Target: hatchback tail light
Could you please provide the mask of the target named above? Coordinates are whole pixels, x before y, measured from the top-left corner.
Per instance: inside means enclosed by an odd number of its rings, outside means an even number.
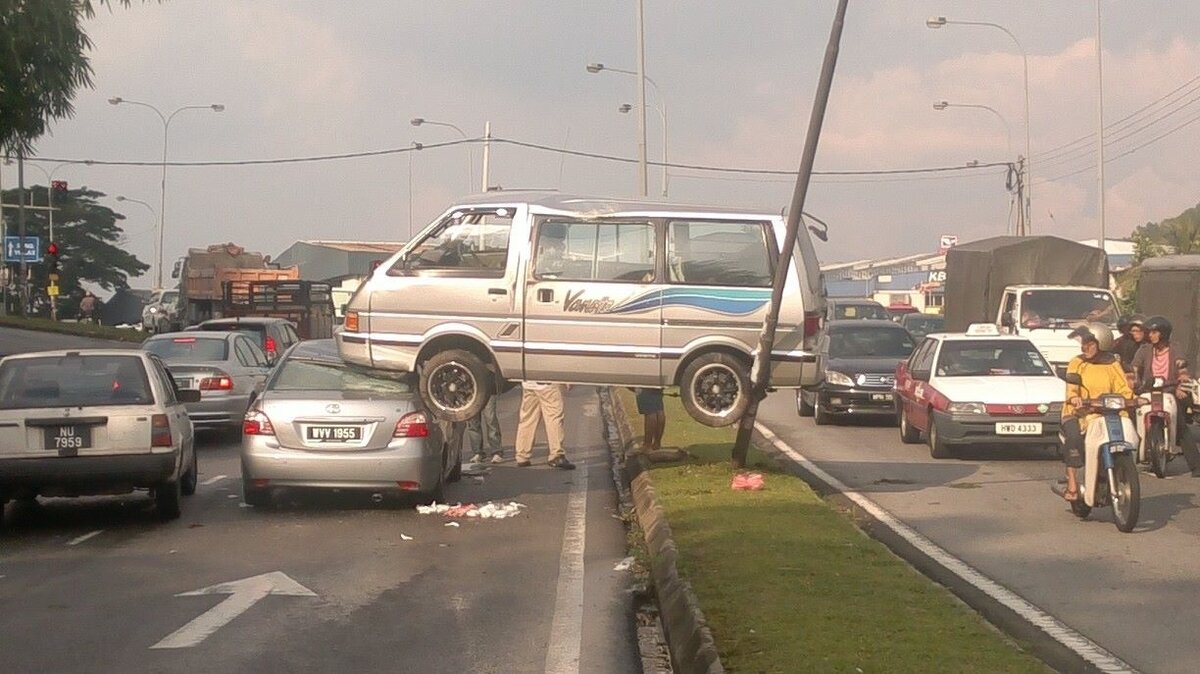
[[[806,312],[804,320],[804,337],[808,338],[816,336],[819,332],[821,328],[821,314],[817,312]]]
[[[270,355],[277,355],[277,343],[272,337],[268,336],[265,339],[265,351]]]
[[[344,330],[348,332],[359,332],[359,313],[355,311],[351,311],[346,313],[343,324]]]
[[[402,417],[398,422],[395,428],[394,437],[401,438],[421,438],[429,436],[429,431],[426,414],[422,412],[412,412]]]
[[[199,383],[199,390],[204,391],[227,391],[232,390],[234,386],[232,379],[229,375],[219,371],[216,375],[202,378]]]
[[[243,435],[250,436],[274,436],[275,434],[271,421],[262,411],[256,410],[252,410],[245,415],[243,426]]]
[[[151,423],[151,447],[172,447],[173,445],[171,430],[168,416],[164,414],[157,414],[152,416]]]

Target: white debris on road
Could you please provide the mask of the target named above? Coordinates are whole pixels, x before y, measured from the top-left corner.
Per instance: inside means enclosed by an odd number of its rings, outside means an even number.
[[[488,502],[481,505],[460,503],[455,505],[433,503],[427,506],[416,506],[418,513],[424,515],[435,514],[454,518],[505,519],[517,516],[526,505],[515,502],[500,504]]]
[[[401,540],[404,541],[410,541],[414,540],[413,537],[406,535],[402,533],[401,536]]]
[[[631,556],[625,558],[619,562],[615,565],[613,570],[618,572],[625,571],[629,570],[634,562],[634,558]]]

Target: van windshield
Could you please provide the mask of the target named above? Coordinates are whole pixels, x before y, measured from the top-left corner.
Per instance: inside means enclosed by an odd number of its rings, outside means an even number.
[[[1027,329],[1066,327],[1084,322],[1100,322],[1114,327],[1119,313],[1110,294],[1100,290],[1065,289],[1024,290],[1021,301],[1021,327]]]
[[[457,211],[446,218],[432,230],[394,266],[390,273],[402,274],[408,271],[433,270],[456,270],[466,272],[471,276],[502,277],[506,267],[509,239],[514,209],[503,208],[484,211]]]

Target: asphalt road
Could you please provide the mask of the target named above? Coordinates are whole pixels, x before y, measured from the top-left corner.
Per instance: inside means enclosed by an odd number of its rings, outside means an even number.
[[[41,499],[37,505],[9,503],[0,540],[0,672],[190,671],[321,672],[640,672],[627,572],[613,570],[625,556],[625,536],[608,465],[597,396],[593,389],[576,387],[567,398],[568,454],[581,468],[568,473],[539,465],[518,469],[511,460],[518,392],[503,397],[500,409],[509,459],[478,479],[467,477],[447,490],[450,502],[516,501],[528,506],[519,517],[503,520],[464,519],[454,528],[444,516],[418,514],[409,504],[347,495],[285,496],[269,511],[244,506],[241,499],[237,443],[201,435],[199,487],[177,522],[159,523],[145,495],[80,499]],[[207,595],[177,595],[234,582]],[[0,344],[12,344],[10,331],[3,331]]]
[[[1181,456],[1169,465],[1172,475],[1161,480],[1146,472],[1141,475],[1142,498],[1140,524],[1132,534],[1122,534],[1111,524],[1111,508],[1095,509],[1087,521],[1077,520],[1050,487],[1063,473],[1062,465],[1049,451],[982,449],[955,460],[931,460],[926,445],[902,445],[897,429],[886,422],[820,427],[796,413],[793,393],[781,392],[771,395],[760,409],[759,421],[812,462],[872,500],[946,550],[1144,672],[1191,673],[1200,668],[1200,601],[1200,555],[1196,554],[1200,530],[1199,479],[1191,477]]]

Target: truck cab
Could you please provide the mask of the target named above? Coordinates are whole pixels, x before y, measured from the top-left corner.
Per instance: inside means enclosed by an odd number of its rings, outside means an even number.
[[[1074,328],[1084,323],[1102,323],[1115,330],[1120,311],[1110,290],[1096,287],[1053,285],[1018,285],[1005,287],[996,322],[1003,334],[1027,337],[1059,373],[1065,372],[1066,364],[1079,353],[1079,345],[1067,337]]]

